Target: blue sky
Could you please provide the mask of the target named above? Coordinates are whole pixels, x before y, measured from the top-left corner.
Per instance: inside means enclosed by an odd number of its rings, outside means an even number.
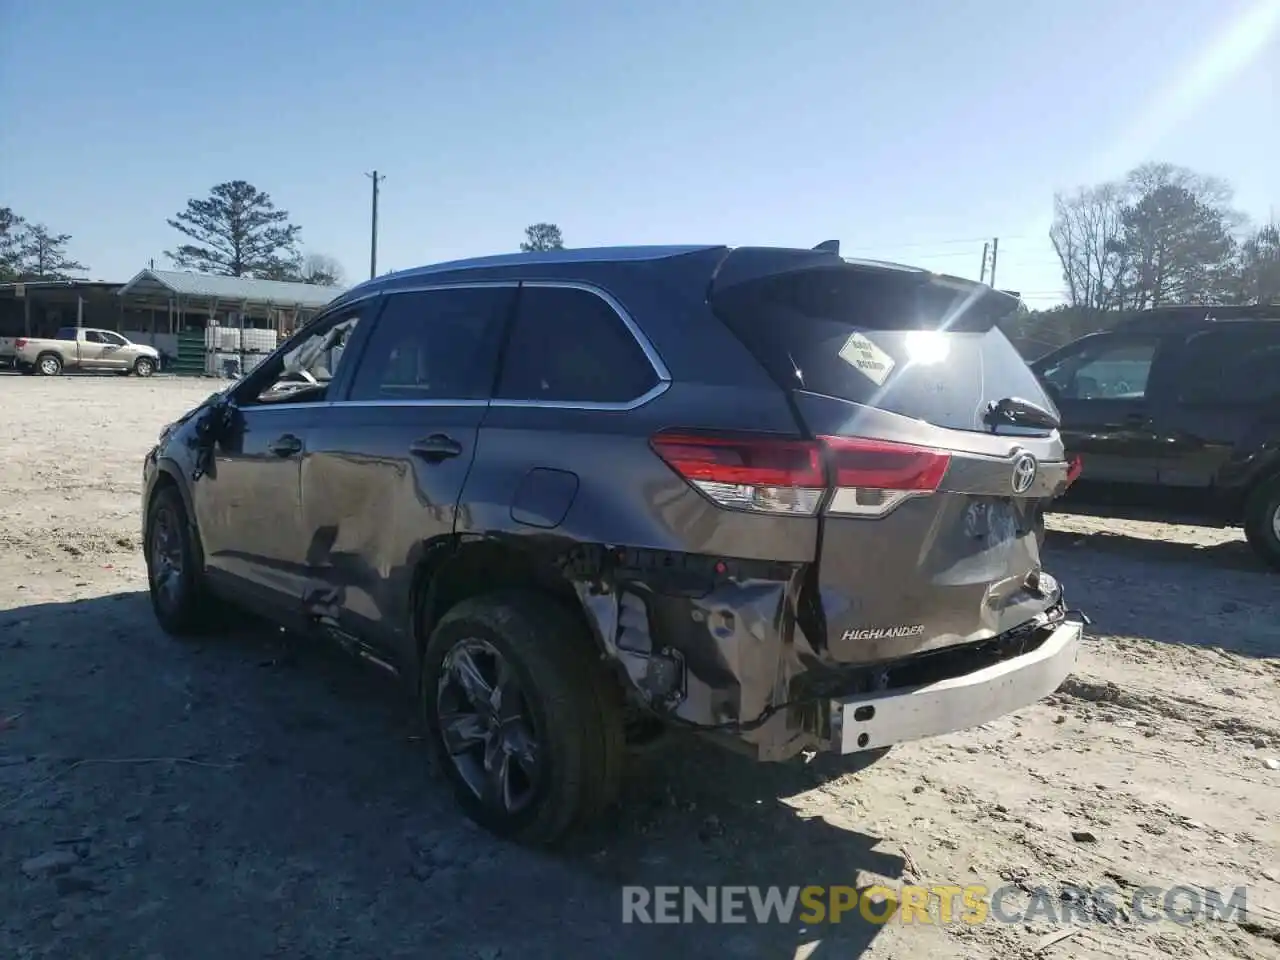
[[[976,277],[984,236],[1001,236],[999,286],[1023,290],[1033,305],[1052,303],[1061,279],[1045,235],[1054,190],[1113,177],[1143,159],[1168,160],[1230,179],[1239,205],[1258,220],[1280,207],[1280,0],[976,0],[912,0],[898,4],[842,0],[764,0],[444,2],[187,3],[0,0],[0,203],[74,236],[70,251],[102,279],[126,278],[176,243],[164,220],[219,180],[246,179],[263,189],[302,226],[304,249],[337,257],[353,282],[368,272],[369,169],[383,171],[379,269],[515,249],[530,221],[557,221],[569,246],[663,242],[811,244],[838,237],[846,254],[894,259]]]

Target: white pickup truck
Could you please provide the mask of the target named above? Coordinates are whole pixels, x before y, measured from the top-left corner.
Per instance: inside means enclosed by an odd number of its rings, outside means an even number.
[[[15,343],[15,365],[25,373],[36,373],[46,376],[56,376],[64,370],[74,369],[89,372],[115,372],[125,375],[133,373],[141,377],[148,377],[160,367],[160,354],[154,347],[134,343],[114,331],[88,328],[66,327],[58,330],[53,338],[16,338]]]

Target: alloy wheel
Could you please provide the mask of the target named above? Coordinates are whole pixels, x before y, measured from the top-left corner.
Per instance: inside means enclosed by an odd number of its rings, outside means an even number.
[[[157,512],[152,521],[149,549],[151,582],[158,596],[165,605],[171,609],[179,602],[184,562],[181,535],[177,519],[170,508],[162,507]]]
[[[438,726],[446,753],[467,786],[487,806],[506,815],[516,814],[533,802],[539,771],[539,745],[536,728],[514,670],[503,654],[487,641],[472,638],[459,641],[446,653],[437,687],[436,710]]]

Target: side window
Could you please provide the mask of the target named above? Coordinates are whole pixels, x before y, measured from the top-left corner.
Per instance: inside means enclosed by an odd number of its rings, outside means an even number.
[[[1264,402],[1280,395],[1280,323],[1264,326],[1243,326],[1212,330],[1191,338],[1184,347],[1184,358],[1178,380],[1178,401],[1188,404],[1247,404]]]
[[[1145,397],[1147,382],[1158,345],[1157,339],[1144,340],[1130,340],[1101,344],[1091,349],[1064,357],[1044,372],[1045,379],[1066,399],[1110,399],[1139,400]]]
[[[521,290],[519,312],[508,343],[496,398],[521,401],[597,403],[625,403],[636,399],[657,384],[659,378],[638,343],[615,310],[600,296],[582,289],[526,286]]]
[[[353,401],[394,400],[455,400],[488,399],[492,387],[502,326],[510,313],[515,295],[515,287],[475,287],[389,294],[357,368],[348,398]]]
[[[325,399],[325,394],[343,358],[344,350],[361,320],[366,305],[362,304],[348,310],[334,313],[295,335],[249,374],[240,393],[240,403],[314,402]]]
[[[122,346],[126,345],[126,341],[121,337],[113,333],[103,330],[100,334],[103,343],[112,346]]]
[[[97,344],[103,344],[109,342],[97,331],[89,330],[84,332],[84,340],[87,342]]]

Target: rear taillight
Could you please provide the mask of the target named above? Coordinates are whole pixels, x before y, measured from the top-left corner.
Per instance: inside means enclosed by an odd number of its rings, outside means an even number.
[[[935,492],[949,466],[951,456],[944,451],[893,442],[857,437],[822,437],[832,466],[835,489],[827,513],[850,516],[877,517],[886,514],[905,499]]]
[[[1083,463],[1082,456],[1076,455],[1069,460],[1066,484],[1064,491],[1068,488],[1078,479],[1082,472],[1083,468]]]
[[[822,437],[815,441],[753,436],[711,435],[679,431],[663,431],[650,440],[654,451],[686,480],[720,506],[775,514],[816,515],[829,488],[833,490],[827,513],[866,517],[882,516],[906,498],[934,492],[946,471],[951,457],[942,451],[871,439],[847,437]]]
[[[826,489],[820,445],[815,442],[766,437],[738,437],[667,431],[653,436],[651,444],[656,453],[681,476],[716,503],[725,507],[777,514],[813,515],[817,512]]]
[[[19,350],[24,348],[27,343],[27,338],[17,338],[14,342],[15,350]]]

